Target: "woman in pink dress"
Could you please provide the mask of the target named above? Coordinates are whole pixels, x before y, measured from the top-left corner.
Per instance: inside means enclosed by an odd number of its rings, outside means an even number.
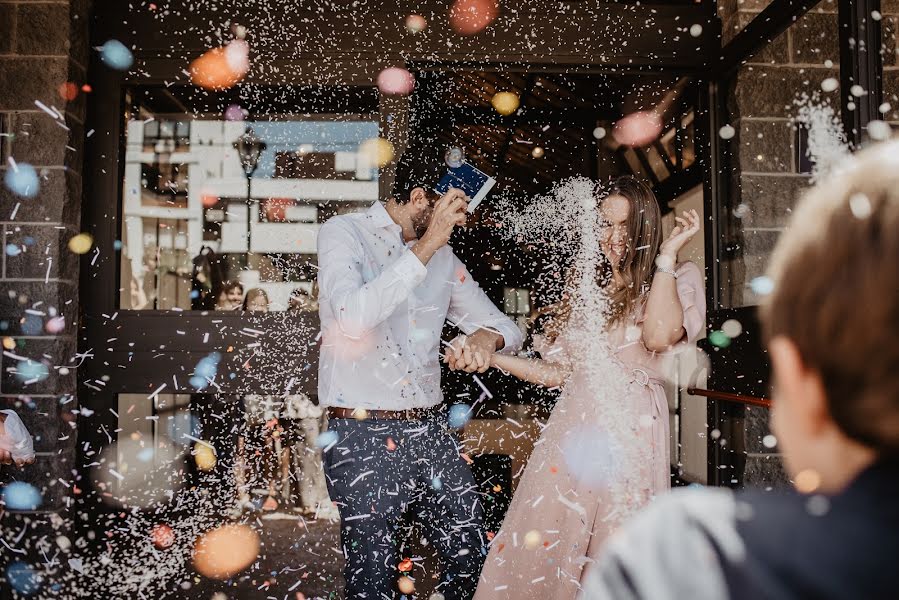
[[[597,555],[604,540],[623,519],[670,486],[668,405],[663,385],[669,360],[677,346],[695,341],[704,330],[705,304],[703,278],[695,263],[676,263],[679,250],[700,230],[701,222],[695,211],[683,213],[667,240],[661,241],[662,223],[658,204],[650,188],[630,176],[615,179],[600,202],[602,228],[598,237],[602,252],[601,289],[606,298],[604,326],[607,352],[587,359],[575,339],[586,331],[574,300],[563,300],[556,308],[543,340],[534,341],[542,360],[495,354],[490,364],[524,380],[550,387],[561,386],[563,392],[547,423],[524,472],[500,531],[492,540],[475,598],[479,600],[506,598],[570,599],[577,597],[584,574]],[[617,385],[596,384],[613,378],[621,382]],[[610,388],[616,396],[608,399]]]

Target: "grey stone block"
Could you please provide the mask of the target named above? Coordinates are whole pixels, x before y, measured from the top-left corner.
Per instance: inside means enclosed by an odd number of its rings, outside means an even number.
[[[41,511],[49,511],[61,508],[64,504],[64,498],[69,495],[71,489],[61,483],[60,478],[70,485],[73,478],[72,471],[75,466],[74,453],[70,450],[57,452],[50,456],[38,456],[33,464],[18,468],[8,466],[4,468],[3,478],[13,477],[17,480],[29,483],[35,487],[42,495],[42,504],[37,508]]]
[[[3,277],[7,279],[64,279],[77,282],[79,260],[79,256],[71,252],[66,245],[75,232],[63,226],[45,225],[47,226],[10,224],[6,226],[4,247],[8,244],[14,244],[22,250],[17,256],[6,255]]]
[[[777,176],[745,174],[740,176],[740,200],[748,207],[748,211],[742,218],[742,226],[746,228],[780,228],[786,225],[791,215],[791,210],[797,200],[809,187],[810,181],[809,177],[803,176]]]
[[[27,338],[22,348],[17,348],[17,355],[24,357],[35,363],[43,364],[46,368],[46,376],[39,380],[21,379],[19,375],[26,362],[4,354],[0,363],[2,370],[0,374],[0,394],[47,394],[60,395],[76,392],[75,369],[69,368],[67,372],[60,370],[60,367],[71,367],[76,351],[76,341],[74,337],[50,337],[48,338]]]
[[[743,279],[743,305],[749,305],[758,304],[760,299],[754,295],[749,287],[749,283],[758,276],[764,275],[773,249],[780,235],[780,231],[744,229],[741,251],[738,260],[742,263]]]
[[[91,0],[70,0],[70,15],[69,54],[70,58],[86,68],[89,63],[90,44],[89,41],[89,29],[91,10]]]
[[[0,32],[4,33],[0,37],[0,55],[4,54],[8,54],[12,52],[15,39],[16,13],[16,4],[0,4]]]
[[[18,112],[9,114],[9,145],[14,159],[19,162],[26,162],[36,166],[65,166],[80,172],[83,157],[83,143],[84,135],[82,123],[70,115],[63,124],[42,112]]]
[[[807,13],[793,24],[788,30],[792,44],[791,61],[795,63],[822,65],[827,60],[832,60],[835,66],[839,64],[839,25],[836,13],[822,13],[815,11]]]
[[[69,47],[69,4],[41,4],[23,4],[19,6],[18,11],[16,45],[16,53],[20,55],[63,56],[67,54]]]
[[[784,469],[779,455],[773,454],[754,455],[750,453],[747,457],[744,475],[744,483],[745,487],[763,488],[786,489],[790,487],[789,479]]]
[[[738,0],[737,3],[738,9],[742,11],[750,11],[759,12],[765,9],[773,0]]]
[[[792,123],[785,121],[761,121],[741,119],[739,123],[737,142],[739,146],[739,165],[741,171],[785,173],[793,172],[793,160],[795,129]]]
[[[5,222],[22,221],[58,223],[77,225],[80,221],[81,199],[81,176],[76,172],[62,168],[39,170],[42,174],[39,194],[34,198],[22,198],[15,195],[4,186],[0,186],[0,220]],[[0,168],[0,177],[5,176],[6,168]]]
[[[770,410],[758,407],[747,407],[744,421],[745,427],[745,449],[748,453],[763,454],[776,454],[778,451],[776,447],[772,448],[766,447],[763,442],[765,437],[771,434],[770,423]]]
[[[77,408],[77,403],[72,396],[53,397],[8,396],[0,398],[0,409],[10,409],[15,411],[33,437],[35,451],[39,453],[56,452],[61,449],[67,449],[76,443],[77,433],[74,426],[76,422],[75,415],[72,410]]]
[[[48,314],[52,309],[65,318],[65,329],[58,335],[67,335],[74,336],[77,316],[77,282],[51,281],[47,283],[40,281],[19,282],[6,280],[2,284],[0,295],[0,335],[17,337],[34,335],[32,329],[33,322],[29,323],[28,319],[33,318],[46,321],[47,316],[28,315],[25,309],[34,309]],[[50,336],[49,332],[40,334]]]
[[[883,84],[883,97],[885,102],[889,102],[892,108],[885,116],[887,120],[899,120],[899,69],[896,68],[884,69]]]
[[[882,18],[882,59],[884,67],[897,66],[897,27],[899,27],[899,17],[895,16],[891,16]]]
[[[795,102],[803,93],[819,92],[823,99],[829,100],[832,106],[839,106],[839,90],[826,94],[821,92],[820,83],[828,77],[838,77],[837,69],[817,68],[805,68],[746,65],[739,70],[735,86],[735,91],[728,105],[732,121],[742,117],[762,118],[766,117],[787,118],[795,117],[798,111]]]
[[[34,100],[38,100],[48,106],[52,104],[59,105],[58,85],[68,80],[68,59],[64,57],[56,58],[40,58],[0,57],[0,110],[35,110]]]

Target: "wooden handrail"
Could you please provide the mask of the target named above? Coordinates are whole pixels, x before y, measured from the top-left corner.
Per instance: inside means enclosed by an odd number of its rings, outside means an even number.
[[[687,393],[694,395],[702,396],[717,400],[734,403],[748,405],[770,408],[772,404],[771,399],[743,395],[704,389],[700,388],[688,388]]]

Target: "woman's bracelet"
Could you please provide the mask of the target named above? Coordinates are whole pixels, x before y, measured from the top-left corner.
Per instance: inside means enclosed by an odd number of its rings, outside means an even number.
[[[670,275],[675,279],[678,279],[678,273],[673,269],[668,267],[656,266],[656,272],[664,273]]]

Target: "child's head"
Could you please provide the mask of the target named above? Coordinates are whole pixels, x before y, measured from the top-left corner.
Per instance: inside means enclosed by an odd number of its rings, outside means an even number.
[[[839,173],[815,186],[800,202],[773,255],[769,272],[775,288],[760,307],[774,372],[774,400],[772,424],[791,476],[804,471],[813,474],[800,489],[828,488],[827,471],[868,458],[899,454],[899,140],[863,151]]]
[[[269,312],[269,297],[263,288],[252,288],[247,293],[243,305],[243,310],[253,312]]]

